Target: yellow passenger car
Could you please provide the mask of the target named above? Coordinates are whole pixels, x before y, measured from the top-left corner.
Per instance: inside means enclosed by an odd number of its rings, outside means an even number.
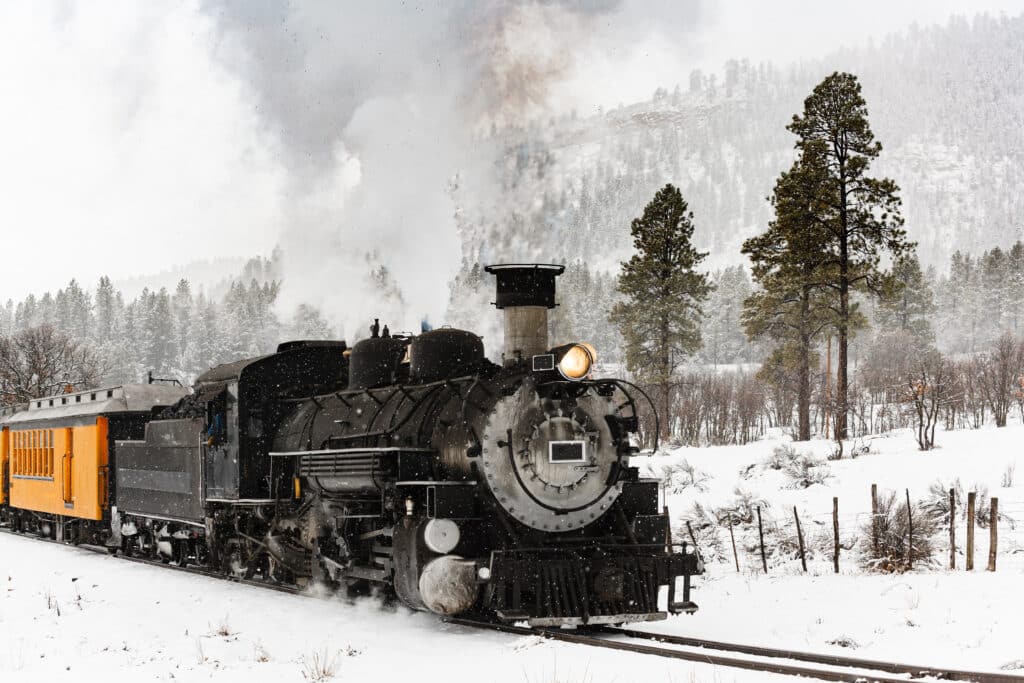
[[[173,404],[186,393],[181,387],[154,384],[118,386],[37,399],[0,419],[3,431],[0,441],[0,460],[7,474],[0,504],[6,503],[13,528],[66,540],[94,540],[107,528],[101,523],[109,518],[109,510],[114,499],[110,473],[116,440],[143,438],[145,424],[153,417],[154,409]]]

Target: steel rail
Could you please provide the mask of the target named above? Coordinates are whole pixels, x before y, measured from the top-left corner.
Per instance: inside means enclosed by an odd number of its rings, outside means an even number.
[[[668,644],[733,652],[768,658],[785,658],[797,661],[841,667],[860,668],[891,673],[909,674],[916,677],[929,676],[942,680],[975,681],[979,683],[1022,683],[1024,676],[994,672],[983,672],[899,663],[829,654],[804,652],[718,641],[650,632],[629,628],[599,627],[595,629],[603,633],[622,635],[631,638],[651,640]]]
[[[454,618],[448,618],[446,622],[454,625],[491,630],[523,636],[538,636],[556,641],[732,668],[784,675],[853,683],[905,683],[909,680],[956,680],[986,683],[1022,682],[1024,677],[1009,674],[947,670],[936,667],[918,667],[893,663],[746,646],[691,638],[679,638],[629,629],[605,628],[598,630],[604,633],[638,639],[655,640],[672,645],[684,645],[709,650],[730,651],[762,657],[766,659],[750,659],[613,640],[586,633],[548,629],[535,629],[511,625]],[[774,657],[834,668],[822,668],[772,661]],[[816,661],[816,657],[829,661]]]

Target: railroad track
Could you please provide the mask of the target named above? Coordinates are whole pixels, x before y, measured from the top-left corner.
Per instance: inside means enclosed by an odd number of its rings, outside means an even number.
[[[905,683],[909,680],[950,680],[980,683],[1024,683],[1024,676],[995,672],[981,672],[925,666],[755,646],[648,632],[630,628],[600,627],[581,632],[552,629],[538,629],[449,617],[445,622],[458,626],[490,630],[524,636],[539,636],[556,641],[759,672],[854,683]],[[199,567],[172,565],[154,559],[119,555],[117,559],[297,595],[305,595],[304,588],[230,576]],[[85,544],[73,545],[52,539],[16,533],[6,527],[0,527],[0,531],[29,540],[43,541],[98,554],[109,555],[108,548]],[[635,642],[642,640],[658,644],[651,645]]]
[[[580,632],[551,629],[538,629],[455,618],[445,620],[451,624],[526,636],[539,636],[556,641],[759,672],[854,683],[905,683],[909,680],[943,680],[972,681],[976,683],[1022,683],[1024,677],[1012,674],[959,670],[779,649],[652,633],[631,629],[606,627]],[[654,642],[658,645],[635,642],[641,640]]]

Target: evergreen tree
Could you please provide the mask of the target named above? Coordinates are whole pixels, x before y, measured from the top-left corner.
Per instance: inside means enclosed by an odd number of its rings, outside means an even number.
[[[95,297],[95,319],[93,327],[94,339],[99,346],[110,340],[116,317],[122,314],[123,303],[120,298],[120,293],[116,291],[108,277],[102,275],[97,286]]]
[[[712,281],[714,288],[705,307],[706,315],[701,333],[703,345],[701,356],[704,362],[717,366],[721,364],[729,364],[752,361],[752,349],[744,333],[742,322],[742,304],[751,294],[751,282],[743,266],[726,267],[713,275]]]
[[[623,263],[617,289],[626,298],[612,307],[610,320],[617,325],[624,339],[627,366],[641,381],[659,388],[662,409],[661,430],[664,437],[670,433],[672,393],[676,370],[685,358],[701,348],[700,324],[702,317],[702,306],[712,289],[706,274],[695,269],[707,255],[693,248],[693,215],[678,189],[670,184],[657,192],[640,217],[633,220],[631,227],[635,253],[628,262]]]
[[[72,279],[66,288],[58,291],[55,300],[55,328],[67,334],[72,340],[83,341],[87,339],[90,332],[92,312],[92,303],[90,295],[82,289],[75,279]]]
[[[305,304],[300,304],[296,309],[290,326],[287,331],[290,339],[305,339],[316,340],[336,338],[334,330],[322,316],[318,308]]]
[[[14,326],[16,330],[20,330],[35,326],[38,322],[38,303],[35,295],[30,293],[23,302],[19,303],[16,308]]]
[[[921,269],[917,256],[911,251],[894,263],[891,275],[892,283],[890,289],[881,300],[876,318],[880,330],[900,330],[913,342],[913,352],[923,352],[934,344],[935,339],[931,323],[931,319],[936,310],[932,288]]]
[[[192,332],[191,328],[192,318],[193,301],[190,283],[185,279],[180,279],[176,287],[175,292],[171,298],[172,324],[172,343],[173,363],[171,369],[171,375],[183,379],[192,375],[194,370],[191,366],[191,360],[194,356],[194,347],[191,342]]]
[[[777,180],[771,200],[776,216],[765,233],[745,241],[742,251],[751,258],[753,278],[761,288],[745,300],[743,318],[746,331],[751,338],[768,337],[776,343],[762,379],[774,378],[773,385],[777,388],[795,387],[797,396],[798,429],[797,440],[810,440],[811,364],[815,346],[823,329],[834,322],[833,306],[835,297],[826,283],[826,254],[818,231],[822,213],[828,210],[819,198],[828,179],[818,166],[805,164],[802,157]],[[791,373],[793,379],[779,380]]]
[[[1009,252],[1009,273],[1010,329],[1015,336],[1020,336],[1021,330],[1020,302],[1024,301],[1024,242],[1018,241],[1013,244]]]
[[[846,73],[834,73],[822,81],[805,101],[803,114],[794,116],[788,129],[799,137],[796,146],[803,164],[814,169],[814,186],[809,188],[823,205],[816,213],[819,238],[827,254],[824,264],[828,266],[827,281],[838,297],[835,325],[838,338],[836,438],[843,439],[847,436],[848,400],[848,360],[849,340],[855,328],[856,306],[850,299],[857,290],[878,294],[882,291],[884,275],[879,266],[881,255],[886,252],[897,258],[911,247],[903,230],[897,184],[889,179],[877,179],[868,175],[871,162],[879,156],[882,148],[870,128],[866,104],[857,77]]]
[[[8,299],[6,304],[0,311],[0,337],[6,337],[12,335],[15,329],[15,306],[12,299]]]

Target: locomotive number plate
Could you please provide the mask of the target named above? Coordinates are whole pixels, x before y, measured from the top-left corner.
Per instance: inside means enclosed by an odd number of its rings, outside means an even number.
[[[549,461],[552,463],[561,463],[586,462],[585,441],[551,441],[549,444]]]

